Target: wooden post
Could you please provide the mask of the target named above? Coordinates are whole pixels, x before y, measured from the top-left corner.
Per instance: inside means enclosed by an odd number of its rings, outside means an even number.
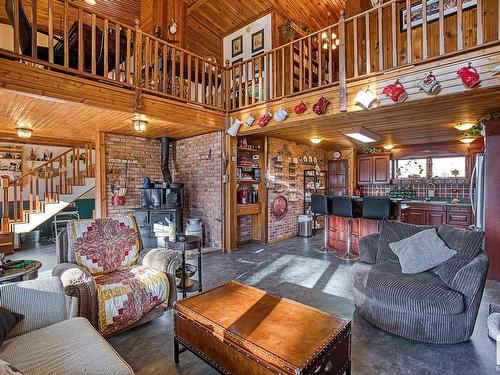
[[[230,63],[228,59],[225,62],[225,69],[224,73],[225,75],[224,86],[223,84],[225,95],[225,110],[228,111],[230,110],[230,75],[231,73],[229,65]],[[197,87],[196,90],[197,92]]]
[[[37,57],[37,14],[38,10],[37,5],[37,0],[32,0],[32,24],[31,29],[32,49],[32,56],[35,60]],[[52,53],[53,55],[53,50]]]
[[[347,99],[346,66],[346,50],[345,41],[346,37],[345,32],[345,11],[341,9],[340,17],[338,25],[339,31],[339,89],[340,111],[343,112],[347,111]]]
[[[95,218],[103,218],[107,216],[107,200],[106,177],[106,162],[105,157],[106,153],[105,136],[105,132],[98,132],[96,137],[96,141],[95,143],[96,147],[95,152],[96,156],[95,173]]]
[[[134,62],[135,66],[134,71],[134,84],[137,88],[141,86],[142,74],[142,34],[139,27],[139,21],[140,20],[136,19],[135,24],[135,33],[134,56]]]
[[[3,206],[2,221],[2,225],[1,230],[4,232],[9,232],[9,195],[8,191],[9,187],[9,176],[1,176],[0,179],[0,183],[1,187],[3,190]]]

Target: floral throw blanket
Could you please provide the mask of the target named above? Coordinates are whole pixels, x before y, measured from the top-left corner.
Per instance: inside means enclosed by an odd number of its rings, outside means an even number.
[[[100,333],[105,336],[109,335],[136,322],[153,308],[164,301],[168,297],[169,286],[167,277],[163,272],[142,266],[137,266],[126,270],[123,270],[96,277],[95,280],[98,298],[99,328]]]

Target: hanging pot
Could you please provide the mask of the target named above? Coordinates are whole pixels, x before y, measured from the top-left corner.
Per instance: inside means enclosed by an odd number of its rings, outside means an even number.
[[[402,84],[400,82],[398,78],[395,83],[389,85],[384,88],[383,93],[390,97],[394,102],[401,103],[405,101],[407,99],[408,95]]]
[[[326,113],[326,110],[329,103],[328,99],[324,98],[326,97],[321,97],[318,101],[318,102],[314,104],[312,110],[318,115],[322,115]]]
[[[285,108],[284,106],[281,106],[279,110],[274,114],[274,118],[277,122],[281,122],[285,120],[288,115],[288,113]]]
[[[227,130],[226,132],[233,137],[236,137],[237,134],[241,125],[242,125],[242,121],[239,120],[239,118],[236,118],[233,123]]]
[[[462,80],[463,83],[466,87],[471,88],[477,87],[481,82],[480,80],[480,76],[476,69],[469,63],[467,67],[462,67],[457,73]]]
[[[300,114],[304,113],[306,109],[306,106],[302,101],[294,107],[294,111],[296,114]]]
[[[377,101],[377,98],[368,87],[367,89],[358,92],[355,98],[356,105],[360,106],[366,109],[372,109],[374,105]]]
[[[255,120],[255,116],[254,118],[253,114],[250,114],[248,118],[246,119],[245,124],[247,127],[251,127],[253,124]]]
[[[429,94],[437,94],[441,89],[441,85],[439,81],[437,81],[436,77],[430,72],[427,76],[427,77],[420,81],[417,85],[419,89],[424,91]]]
[[[259,118],[258,125],[262,128],[266,126],[272,118],[273,116],[271,112],[270,111],[266,111],[260,119]]]

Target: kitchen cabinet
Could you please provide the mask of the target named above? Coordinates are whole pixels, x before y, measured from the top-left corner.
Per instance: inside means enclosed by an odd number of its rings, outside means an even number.
[[[438,226],[444,223],[460,228],[467,229],[472,223],[472,216],[471,207],[466,205],[455,206],[448,204],[437,204],[415,203],[410,203],[409,208],[401,218],[401,221],[417,225],[429,225]]]
[[[391,153],[378,153],[376,154],[362,154],[357,157],[357,185],[364,185],[374,183],[390,183],[390,161]]]

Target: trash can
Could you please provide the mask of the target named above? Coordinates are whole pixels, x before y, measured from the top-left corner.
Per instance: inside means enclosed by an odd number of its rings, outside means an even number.
[[[297,234],[301,237],[311,237],[312,235],[312,222],[313,218],[312,215],[299,215],[298,218],[299,230],[299,234]]]

